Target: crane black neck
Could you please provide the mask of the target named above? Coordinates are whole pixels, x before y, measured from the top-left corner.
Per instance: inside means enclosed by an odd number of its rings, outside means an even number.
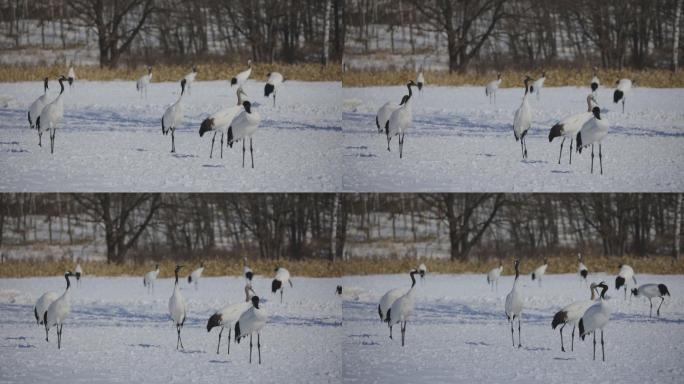
[[[414,287],[416,283],[415,276],[414,276],[416,272],[415,271],[411,271],[413,272],[410,272],[410,276],[412,281],[411,289],[412,288]]]
[[[60,78],[59,80],[60,88],[61,86],[60,95],[64,92],[65,87],[64,89],[63,78]]]
[[[515,264],[515,280],[517,280],[519,276],[519,266],[517,262]]]
[[[178,285],[178,271],[176,268],[175,273],[175,285]]]
[[[70,287],[70,283],[69,274],[67,274],[69,273],[65,274],[65,278],[67,283],[67,285],[66,289],[68,290]]]

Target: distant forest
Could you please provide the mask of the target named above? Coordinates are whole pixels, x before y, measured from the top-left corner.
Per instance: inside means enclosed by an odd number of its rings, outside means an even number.
[[[346,244],[382,240],[409,243],[418,236],[418,228],[432,222],[442,228],[449,240],[451,259],[456,261],[515,254],[535,255],[591,249],[606,255],[670,255],[676,259],[681,247],[682,194],[284,194],[0,194],[0,247],[45,243],[77,244],[95,240],[105,243],[108,262],[146,261],[149,255],[175,257],[201,254],[246,255],[267,259],[322,259],[334,262],[345,259]],[[391,228],[390,235],[381,240],[378,228],[382,225]]]
[[[429,54],[436,49],[442,49],[448,54],[449,71],[463,71],[477,67],[524,67],[550,65],[588,64],[611,68],[629,67],[639,69],[653,67],[678,69],[681,51],[679,46],[682,0],[608,0],[602,1],[580,0],[347,0],[346,12],[347,30],[347,53],[363,55],[383,51],[392,53]]]
[[[155,58],[174,62],[194,61],[198,58],[224,58],[248,57],[261,62],[280,61],[290,63],[301,61],[326,63],[341,60],[344,45],[343,0],[192,0],[122,0],[114,1],[92,0],[57,0],[41,1],[19,0],[0,0],[0,32],[3,36],[4,49],[28,47],[53,48],[65,48],[92,43],[99,52],[101,66],[116,67],[122,59],[130,60]]]

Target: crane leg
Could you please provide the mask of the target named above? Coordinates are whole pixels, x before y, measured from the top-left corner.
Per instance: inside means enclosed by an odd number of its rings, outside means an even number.
[[[526,145],[526,138],[524,138],[524,158],[527,159],[528,157],[528,155]]]
[[[400,156],[401,159],[403,156],[403,150],[404,138],[404,134],[401,134],[399,142]]]
[[[242,150],[243,154],[242,161],[242,166],[244,169],[245,157],[245,141],[243,138],[242,143],[243,141],[243,146]]]
[[[281,303],[282,305],[283,299],[283,290],[282,288],[280,292]]]
[[[592,143],[591,163],[591,172],[593,175],[593,171],[594,155],[594,146]]]
[[[574,339],[575,327],[577,326],[573,326],[573,328],[571,336],[571,351],[574,351]]]
[[[524,148],[523,141],[521,138],[520,142],[521,148],[521,153],[523,160],[525,156],[524,155]]]
[[[260,333],[257,333],[257,338],[258,356],[258,363],[261,364],[260,349]]]
[[[39,131],[38,136],[39,134],[39,146],[42,147],[42,132]]]
[[[401,325],[401,329],[402,343],[402,347],[404,346],[405,342],[405,336],[406,324],[406,320],[405,322],[404,320],[403,325]]]
[[[625,100],[623,97],[622,107],[622,111],[624,114],[625,110]]]
[[[604,332],[605,331],[601,330],[601,338],[602,356],[602,361],[605,362],[605,358],[604,341]]]
[[[274,91],[273,100],[273,106],[275,109],[276,103],[276,94]]]
[[[391,151],[390,148],[390,138],[388,133],[387,136],[387,150],[390,151]]]
[[[572,148],[573,138],[571,137],[569,152],[569,164],[571,164],[572,154]]]
[[[601,176],[603,174],[602,169],[602,154],[601,149],[602,145],[600,143],[599,146],[599,154],[600,168],[600,172]]]
[[[661,302],[657,310],[657,315],[659,318],[659,314],[660,308],[662,305],[664,301],[664,297],[661,297]]]
[[[512,343],[513,347],[515,347],[514,338],[514,332],[513,323],[513,319],[512,319],[510,324],[511,326],[511,333]]]
[[[561,143],[559,155],[558,164],[562,163],[561,162],[562,152],[563,146],[565,139],[565,137],[564,137]]]
[[[521,348],[521,319],[522,318],[518,317],[519,325],[519,341],[518,348]]]
[[[593,360],[595,360],[596,356],[596,331],[594,331],[593,334]]]
[[[652,317],[652,298],[649,298],[650,306],[649,318],[650,317]]]
[[[210,154],[210,159],[212,158],[213,154],[213,148],[215,140],[215,139],[217,132],[215,132],[212,138]]]
[[[566,324],[563,324],[560,329],[561,344],[561,348],[562,352],[565,352],[563,342],[563,329],[565,325]]]
[[[227,345],[227,353],[229,356],[230,350],[230,346],[231,334],[232,328],[229,328],[229,332]]]
[[[252,340],[252,336],[250,333],[250,353],[249,362],[251,365],[252,353],[252,345],[253,347]]]
[[[172,134],[172,148],[171,152],[174,153],[175,153],[175,128],[172,128],[171,132]]]
[[[220,332],[218,336],[217,355],[218,354],[219,354],[220,347],[220,343],[223,330],[223,327],[222,327]],[[230,335],[229,338],[230,340]]]
[[[46,342],[49,342],[49,340],[48,336],[49,332],[47,324],[47,321],[44,321],[45,326],[46,338]]]
[[[250,151],[252,166],[252,168],[254,168],[253,151],[252,138],[250,138]]]
[[[224,134],[222,133],[220,141],[221,150],[220,151],[220,156],[222,160],[223,144]]]

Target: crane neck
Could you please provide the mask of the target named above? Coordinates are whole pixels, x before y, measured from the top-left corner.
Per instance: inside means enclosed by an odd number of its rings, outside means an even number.
[[[65,293],[68,292],[68,291],[70,287],[70,282],[69,275],[67,274],[65,274],[65,277],[67,285],[66,288]]]
[[[178,272],[176,269],[175,274],[175,286],[178,286]]]
[[[411,272],[410,275],[412,282],[411,289],[415,286],[416,282],[415,277],[415,272]]]

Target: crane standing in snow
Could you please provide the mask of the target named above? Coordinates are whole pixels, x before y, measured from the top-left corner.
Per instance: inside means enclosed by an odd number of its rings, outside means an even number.
[[[661,298],[661,302],[657,309],[657,316],[659,316],[660,307],[661,307],[664,301],[664,296],[670,296],[669,290],[665,284],[645,284],[637,288],[632,289],[631,294],[635,296],[639,296],[642,295],[648,298],[650,303],[650,308],[649,317],[653,316],[652,315],[652,299],[656,297]]]
[[[413,121],[412,114],[412,105],[411,100],[412,94],[411,87],[416,85],[411,79],[407,84],[408,92],[408,96],[401,106],[392,112],[385,126],[386,133],[388,144],[388,152],[389,150],[389,144],[392,137],[397,136],[398,138],[400,159],[403,157],[403,147],[406,133],[411,126]]]
[[[569,116],[565,118],[553,126],[550,131],[548,137],[550,143],[556,137],[563,136],[561,143],[558,162],[560,165],[564,141],[568,137],[570,137],[569,164],[571,164],[572,158],[572,144],[577,134],[586,122],[593,117],[592,110],[594,106],[597,106],[594,95],[590,94],[587,97],[587,103],[588,107],[587,111]]]
[[[495,105],[496,103],[496,93],[502,81],[501,73],[497,73],[497,79],[490,82],[486,85],[485,89],[485,93],[489,98],[490,104],[492,104],[492,99]]]
[[[583,148],[591,145],[592,149],[591,156],[591,173],[593,173],[594,155],[594,144],[598,142],[599,150],[600,174],[603,175],[602,166],[602,147],[601,143],[607,134],[609,127],[609,123],[606,119],[601,117],[600,108],[596,106],[592,110],[593,116],[583,124],[582,128],[577,134],[577,152],[581,153]]]
[[[544,259],[544,264],[538,267],[532,272],[531,277],[533,281],[536,279],[539,281],[539,285],[541,288],[542,282],[542,278],[545,273],[548,266],[548,261],[546,257]]]
[[[213,150],[216,134],[220,132],[221,133],[220,144],[220,149],[221,157],[222,159],[224,137],[227,133],[229,127],[234,118],[241,112],[244,110],[242,96],[248,97],[241,86],[237,90],[237,105],[225,108],[213,114],[204,120],[202,121],[199,132],[201,138],[205,132],[214,132],[210,153],[210,159],[213,155]]]
[[[242,167],[245,168],[245,143],[248,138],[251,145],[249,145],[251,160],[251,167],[254,168],[253,145],[253,141],[252,137],[257,130],[261,121],[261,116],[257,111],[252,109],[252,105],[248,100],[243,103],[243,110],[237,114],[228,127],[227,138],[227,144],[231,149],[235,142],[242,140]]]
[[[584,300],[573,302],[562,309],[555,314],[552,321],[552,329],[556,329],[557,326],[563,324],[560,328],[561,346],[562,352],[565,352],[563,341],[563,328],[567,325],[572,325],[573,327],[571,335],[571,350],[574,351],[574,335],[576,326],[582,316],[589,307],[595,303],[595,290],[597,286],[594,282],[590,286],[591,295],[590,300]]]
[[[233,325],[237,322],[241,315],[252,306],[251,298],[256,295],[252,288],[251,284],[248,282],[245,286],[245,292],[246,298],[244,302],[240,302],[228,305],[222,309],[214,313],[209,319],[207,323],[207,332],[210,332],[213,327],[221,327],[218,337],[217,354],[220,352],[220,343],[223,330],[227,328],[229,331],[228,337],[227,354],[230,354],[230,342]]]
[[[53,101],[44,107],[36,121],[36,126],[38,130],[39,138],[39,146],[41,143],[42,131],[49,131],[51,148],[51,153],[54,153],[54,146],[55,136],[58,124],[62,120],[64,112],[64,107],[62,97],[64,90],[64,86],[63,82],[67,79],[63,75],[59,79],[60,89],[61,87],[60,93]]]
[[[605,363],[604,334],[603,329],[609,322],[612,311],[605,301],[605,294],[609,287],[603,282],[597,285],[597,289],[601,288],[601,292],[598,301],[586,310],[579,322],[579,330],[581,339],[584,340],[586,335],[593,333],[593,359],[596,360],[596,332],[601,329],[601,344],[603,359]]]
[[[516,316],[518,320],[518,326],[519,341],[518,348],[521,348],[521,316],[523,309],[523,297],[518,288],[519,266],[519,261],[517,258],[514,262],[515,273],[515,277],[512,289],[506,297],[505,306],[505,313],[511,326],[511,334],[513,345],[515,348],[514,337],[514,328],[513,326]]]
[[[167,108],[161,120],[162,126],[162,132],[164,136],[171,132],[172,142],[171,152],[175,154],[175,130],[182,122],[184,117],[183,110],[183,97],[185,90],[186,80],[182,79],[180,83],[181,87],[181,92],[178,100]]]
[[[136,84],[136,88],[139,93],[140,91],[140,98],[142,99],[144,93],[144,97],[147,98],[147,90],[150,83],[152,79],[152,66],[147,66],[148,73],[147,74],[142,76],[137,80]]]
[[[516,143],[519,139],[521,146],[521,150],[523,159],[527,159],[526,136],[531,126],[532,118],[532,112],[528,102],[529,86],[529,81],[533,80],[528,76],[524,79],[525,91],[521,105],[516,111],[514,117],[513,130]]]
[[[619,269],[618,276],[616,277],[615,286],[617,291],[624,286],[624,295],[625,301],[627,298],[627,292],[628,288],[627,285],[631,279],[636,287],[637,282],[633,268],[631,266],[624,264],[620,264]],[[630,297],[631,300],[631,294]]]
[[[252,355],[252,336],[255,332],[257,335],[258,361],[261,365],[260,342],[260,331],[266,323],[268,315],[265,309],[259,307],[260,300],[258,296],[253,296],[251,299],[252,303],[252,307],[250,308],[241,315],[235,325],[235,341],[239,344],[240,340],[248,335],[250,336],[250,357],[249,361],[251,365]]]
[[[47,91],[49,89],[48,84],[48,77],[44,77],[44,93],[39,97],[30,105],[28,113],[28,119],[31,130],[37,126],[35,121],[41,113],[44,107],[48,104],[48,100]]]
[[[248,69],[244,71],[241,72],[237,75],[231,79],[231,87],[236,84],[238,87],[242,87],[250,77],[252,70],[252,63],[251,59],[249,60],[248,61]]]
[[[143,284],[145,288],[146,286],[148,293],[154,294],[154,286],[159,273],[160,271],[159,266],[157,263],[155,270],[150,271],[145,274],[143,280]]]
[[[267,81],[265,85],[264,92],[264,97],[268,97],[273,93],[273,107],[277,106],[276,105],[276,96],[277,92],[281,85],[285,80],[282,74],[278,72],[272,72],[267,75]]]
[[[69,277],[74,275],[69,271],[64,274],[67,285],[64,293],[50,304],[44,315],[44,322],[46,333],[46,341],[48,341],[48,337],[49,329],[55,325],[58,339],[58,349],[61,349],[62,332],[65,319],[70,314],[70,282]]]
[[[415,274],[419,272],[413,268],[409,273],[412,281],[411,287],[405,294],[398,298],[392,303],[391,307],[387,312],[387,319],[388,325],[400,324],[402,347],[405,345],[405,337],[406,327],[408,320],[412,314],[415,306],[414,291],[415,283],[416,285]]]
[[[490,286],[491,290],[494,291],[496,285],[496,291],[498,291],[498,281],[503,270],[503,264],[501,260],[499,260],[499,266],[492,269],[488,272],[487,277],[487,282]]]
[[[181,338],[181,331],[186,319],[186,303],[180,291],[178,280],[178,274],[183,265],[177,265],[174,272],[175,274],[175,281],[173,293],[169,300],[169,312],[172,320],[177,329],[177,351],[179,348],[184,349]]]
[[[276,275],[272,283],[272,293],[276,293],[280,289],[281,303],[283,302],[283,297],[284,285],[288,282],[291,288],[293,287],[289,272],[286,268],[280,267],[275,269]]]
[[[204,269],[204,265],[203,262],[200,262],[200,267],[196,269],[189,275],[188,276],[188,284],[193,284],[194,282],[195,289],[198,289],[198,283]]]

